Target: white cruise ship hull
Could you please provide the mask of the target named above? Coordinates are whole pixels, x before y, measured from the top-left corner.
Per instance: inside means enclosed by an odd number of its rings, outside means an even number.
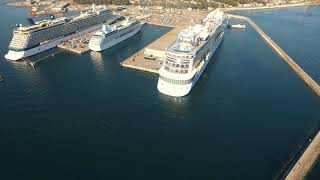
[[[159,79],[158,83],[157,88],[162,94],[165,94],[169,96],[177,97],[181,97],[185,96],[191,91],[192,87],[192,83],[185,85],[173,85],[166,82],[160,79]]]
[[[177,97],[182,97],[187,95],[191,90],[198,80],[205,69],[207,65],[211,59],[216,50],[219,46],[223,38],[224,33],[222,33],[220,37],[215,44],[215,45],[212,50],[204,60],[201,61],[203,61],[203,65],[198,69],[196,71],[190,84],[180,85],[170,83],[163,81],[160,77],[157,85],[157,89],[162,93],[170,96]]]
[[[42,52],[53,48],[60,44],[69,40],[72,38],[75,38],[83,35],[89,33],[96,31],[102,28],[102,25],[100,24],[90,28],[80,31],[72,35],[60,38],[57,39],[42,45],[40,45],[34,48],[26,50],[27,51],[19,51],[9,50],[9,51],[5,56],[6,59],[10,60],[15,61],[31,56],[35,55]],[[116,19],[111,19],[106,23],[110,23]]]
[[[31,49],[24,51],[17,51],[9,50],[9,51],[5,56],[6,59],[10,60],[15,61],[31,56],[42,52],[50,49],[56,47],[59,43],[52,42],[45,45],[41,45]]]
[[[136,29],[135,27],[135,30],[121,37],[114,39],[113,39],[110,41],[104,42],[98,45],[97,44],[89,43],[89,48],[90,50],[98,52],[101,51],[105,50],[112,47],[113,46],[131,37],[138,33],[141,29],[143,25],[144,24],[140,24]]]

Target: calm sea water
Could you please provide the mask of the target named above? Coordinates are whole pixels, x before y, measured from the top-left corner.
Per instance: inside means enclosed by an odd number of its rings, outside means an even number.
[[[249,17],[253,20],[269,35],[273,38],[273,40],[277,43],[308,73],[320,84],[320,53],[318,45],[316,42],[320,42],[320,6],[309,6],[305,7],[282,9],[265,10],[257,11],[247,11],[239,12],[237,13]]]
[[[169,30],[169,28],[148,25],[143,28],[142,32],[129,40],[107,51],[100,53],[88,53],[82,56],[61,52],[40,62],[35,69],[24,63],[0,60],[0,74],[5,78],[5,82],[0,84],[0,160],[1,179],[269,179],[282,177],[295,156],[319,128],[320,112],[320,100],[260,38],[250,26],[244,31],[226,31],[223,42],[197,84],[188,96],[181,98],[173,98],[161,94],[156,90],[157,75],[121,68],[119,63]],[[0,5],[0,58],[6,54],[12,31],[16,23],[26,23],[25,16],[28,10],[24,8],[16,9]],[[309,42],[300,47],[315,46],[319,43],[311,38]],[[283,41],[281,45],[293,49],[297,44]],[[306,60],[316,54],[305,54]],[[291,23],[281,25],[296,28]],[[306,18],[319,18],[316,16],[306,16]],[[307,70],[314,73],[312,68]],[[261,20],[258,24],[268,20]],[[282,34],[287,32],[276,31]]]
[[[283,48],[289,55],[293,57],[298,64],[320,84],[320,52],[318,46],[315,42],[320,42],[320,6],[310,6],[310,7],[283,9],[279,9],[256,11],[250,11],[236,12],[239,14],[250,17],[253,20]],[[315,180],[320,178],[320,161],[319,160],[307,179],[313,179]]]

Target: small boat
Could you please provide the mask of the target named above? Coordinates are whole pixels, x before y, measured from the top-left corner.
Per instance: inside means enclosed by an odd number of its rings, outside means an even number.
[[[235,25],[228,25],[228,28],[240,29],[244,29],[247,27],[245,25],[237,24]]]
[[[4,80],[0,74],[0,82],[3,82]]]

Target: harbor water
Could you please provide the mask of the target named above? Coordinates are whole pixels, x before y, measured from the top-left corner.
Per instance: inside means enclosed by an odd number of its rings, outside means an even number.
[[[249,17],[254,21],[279,45],[309,74],[316,81],[320,84],[320,52],[317,45],[313,42],[319,42],[320,38],[320,6],[306,6],[305,7],[301,7],[285,9],[280,9],[252,11],[248,11],[234,12],[237,14]],[[307,179],[319,179],[320,175],[320,161],[317,161],[317,163]]]
[[[305,6],[307,7],[302,7],[283,9],[279,9],[252,11],[245,11],[235,13],[237,14],[245,16],[250,18],[258,24],[264,31],[266,33],[285,51],[309,74],[311,75],[314,80],[320,83],[320,52],[318,46],[312,42],[320,42],[320,6]]]
[[[283,177],[292,162],[319,129],[320,117],[320,98],[311,90],[293,72],[260,38],[258,34],[247,23],[245,31],[226,30],[224,40],[194,88],[188,96],[180,98],[169,97],[159,93],[157,89],[157,75],[128,69],[120,67],[119,63],[164,34],[172,28],[150,25],[146,25],[139,34],[102,53],[90,52],[81,56],[56,49],[29,59],[33,61],[42,56],[50,55],[33,68],[24,61],[14,62],[3,59],[7,51],[15,24],[26,24],[27,8],[11,8],[0,4],[0,75],[6,80],[0,84],[0,179],[126,179],[270,179]],[[296,27],[304,18],[306,22],[319,21],[319,15],[315,15],[320,9],[316,7],[306,11],[302,8],[279,10],[247,12],[250,17],[302,66],[309,73],[320,82],[319,71],[313,65],[319,64],[319,52],[307,49],[307,53],[303,53],[303,49],[317,47],[319,37],[317,33],[305,35],[308,40],[301,40],[299,35],[295,35],[298,40],[294,42],[291,38],[281,38],[289,34],[285,29],[299,29],[300,34],[319,31],[320,23],[309,23],[308,28]],[[289,21],[274,22],[271,18],[279,14],[300,16]],[[281,27],[271,28],[269,21],[281,24]]]

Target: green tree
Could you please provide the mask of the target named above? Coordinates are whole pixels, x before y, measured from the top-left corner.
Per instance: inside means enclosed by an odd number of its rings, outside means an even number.
[[[197,8],[200,9],[207,9],[208,8],[208,4],[207,0],[198,0],[197,4]]]
[[[119,5],[130,5],[130,4],[129,0],[113,0],[112,3],[112,4]]]

